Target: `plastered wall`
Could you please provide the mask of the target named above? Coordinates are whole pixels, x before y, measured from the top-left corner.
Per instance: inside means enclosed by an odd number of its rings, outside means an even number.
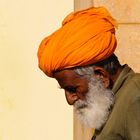
[[[37,56],[37,52],[38,46],[42,39],[54,31],[61,26],[61,21],[67,14],[73,10],[73,1],[58,0],[60,1],[54,0],[0,0],[0,140],[57,140],[73,140],[73,124],[72,107],[68,106],[65,100],[64,92],[58,88],[58,85],[55,80],[48,78],[40,71],[38,67]]]
[[[109,10],[112,15],[118,22],[118,29],[116,29],[116,34],[118,41],[118,46],[115,52],[117,55],[121,63],[124,64],[126,63],[133,68],[136,72],[140,72],[140,0],[125,0],[127,1],[121,0],[93,0],[94,6],[104,6]],[[92,130],[81,125],[78,120],[74,116],[74,140],[90,140],[93,132],[92,131]]]
[[[113,16],[118,22],[118,28],[116,31],[116,33],[118,41],[118,46],[116,50],[116,54],[117,54],[122,64],[127,63],[137,72],[140,72],[140,1],[138,0],[129,0],[125,1],[119,0],[112,1],[114,0],[105,0],[107,1],[101,0],[94,0],[94,5],[97,6],[102,6],[102,5],[107,7]]]

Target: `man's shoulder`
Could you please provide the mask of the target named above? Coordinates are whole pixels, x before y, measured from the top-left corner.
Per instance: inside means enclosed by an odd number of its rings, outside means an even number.
[[[133,73],[131,74],[130,74],[122,85],[120,89],[118,90],[117,95],[117,99],[120,100],[126,104],[130,104],[138,98],[140,98],[140,73]]]
[[[135,73],[132,78],[132,79],[136,85],[137,84],[139,83],[140,84],[140,73]],[[140,88],[140,85],[137,86],[139,86]]]
[[[130,90],[134,90],[132,91],[139,90],[140,92],[140,73],[134,73],[129,76],[128,77],[128,78],[122,87],[125,87],[129,89]]]

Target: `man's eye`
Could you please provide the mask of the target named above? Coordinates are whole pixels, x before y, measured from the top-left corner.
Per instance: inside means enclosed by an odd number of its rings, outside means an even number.
[[[65,90],[71,93],[76,93],[76,88],[74,87],[66,87]]]

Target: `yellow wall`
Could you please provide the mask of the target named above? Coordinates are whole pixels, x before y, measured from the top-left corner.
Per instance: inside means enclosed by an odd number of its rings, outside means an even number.
[[[73,10],[73,2],[64,0],[11,0],[1,0],[0,3],[0,140],[57,140],[55,139],[64,140],[73,140],[72,127],[73,123],[72,116],[72,107],[69,107],[66,102],[64,96],[63,91],[58,89],[58,85],[55,80],[48,78],[38,69],[37,62],[37,57],[36,55],[39,43],[45,36],[52,32],[56,29],[61,26],[61,21],[69,12]]]

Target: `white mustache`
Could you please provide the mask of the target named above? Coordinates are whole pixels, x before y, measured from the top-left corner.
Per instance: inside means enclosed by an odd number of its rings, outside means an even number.
[[[88,107],[89,106],[85,103],[80,103],[77,105],[75,105],[76,109],[78,110],[83,109]]]

